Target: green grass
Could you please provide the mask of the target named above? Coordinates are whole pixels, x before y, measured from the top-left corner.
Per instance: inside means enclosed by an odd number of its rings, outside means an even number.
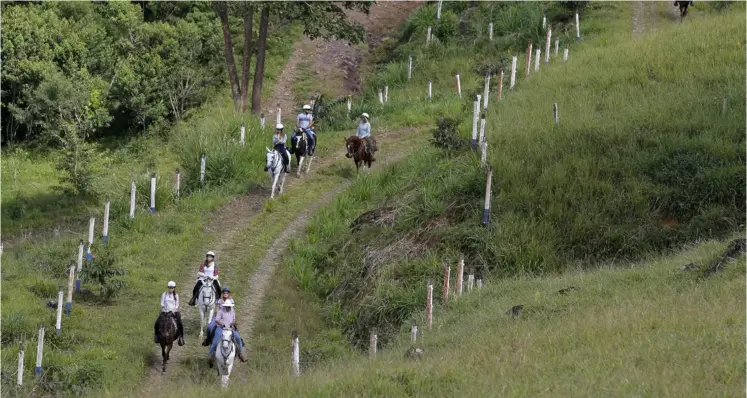
[[[290,364],[283,370],[255,375],[244,383],[233,381],[227,392],[251,396],[472,396],[569,396],[585,395],[626,396],[737,396],[743,393],[745,380],[744,339],[745,273],[744,256],[726,265],[724,272],[708,279],[677,269],[690,261],[706,264],[723,250],[728,241],[708,241],[689,248],[673,256],[651,259],[625,267],[608,268],[592,271],[571,271],[555,276],[492,280],[482,289],[453,300],[447,310],[436,304],[432,331],[425,330],[423,313],[415,315],[421,332],[416,346],[425,350],[421,361],[405,360],[404,353],[410,346],[408,326],[401,328],[391,344],[380,350],[376,359],[357,358],[334,361],[304,371],[299,380],[290,376]],[[195,397],[207,393],[212,387],[193,387],[174,390],[170,396]],[[505,311],[518,303],[525,306],[518,318],[507,315]],[[564,296],[556,292],[570,286],[581,288]],[[288,363],[290,347],[285,347],[285,358]]]

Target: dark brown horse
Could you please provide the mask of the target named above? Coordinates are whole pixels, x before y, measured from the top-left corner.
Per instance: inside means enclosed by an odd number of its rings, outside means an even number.
[[[687,15],[688,11],[688,6],[692,6],[693,5],[693,1],[675,1],[673,6],[679,6],[680,16],[680,22],[682,22],[683,18]]]
[[[166,371],[166,364],[169,359],[169,354],[173,346],[174,341],[176,341],[178,334],[178,330],[175,315],[171,312],[167,313],[161,313],[158,319],[159,343],[161,347],[163,360],[162,371],[164,374]]]
[[[357,173],[362,162],[365,163],[370,169],[373,158],[373,148],[366,149],[366,141],[356,136],[349,136],[345,141],[347,152],[347,157],[352,157],[355,163]]]

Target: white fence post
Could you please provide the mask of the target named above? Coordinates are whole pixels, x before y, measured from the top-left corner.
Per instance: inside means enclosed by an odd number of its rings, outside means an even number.
[[[39,329],[38,333],[37,350],[36,361],[35,372],[36,376],[41,376],[42,368],[43,351],[44,343],[44,325],[42,324]]]
[[[136,185],[134,179],[131,183],[131,188],[130,209],[130,218],[133,219],[135,218],[135,209],[136,189]]]
[[[442,298],[443,302],[443,305],[446,306],[447,304],[450,285],[449,287],[450,277],[450,265],[446,264],[444,270],[443,296]]]
[[[369,353],[370,357],[375,357],[377,352],[377,335],[375,329],[372,329],[370,333],[370,342]]]
[[[63,302],[63,290],[64,289],[60,288],[58,295],[57,311],[56,324],[55,328],[58,335],[61,331],[62,310]]]
[[[459,263],[458,261],[457,278],[457,296],[461,297],[463,292],[463,286],[464,264],[464,258],[462,254],[460,254]]]
[[[580,32],[579,19],[579,15],[577,11],[575,14],[575,18],[576,26],[577,40],[579,40],[581,39]]]
[[[351,97],[352,96],[348,95],[347,102],[347,114],[349,115],[351,111],[351,105],[352,107],[351,101]]]
[[[296,377],[300,376],[300,357],[299,340],[298,335],[295,330],[292,333],[292,364],[293,372]]]
[[[488,172],[486,185],[485,202],[484,206],[483,223],[484,225],[488,225],[490,221],[490,204],[491,198],[492,176],[492,168],[488,168]]]
[[[469,273],[468,275],[467,284],[467,291],[468,293],[471,292],[474,286],[474,275],[473,273]]]
[[[537,50],[536,48],[535,66],[535,73],[539,71],[540,58],[541,54],[541,50],[538,48]]]
[[[175,189],[175,197],[177,201],[180,199],[180,183],[181,177],[180,170],[177,168],[175,171],[176,182]]]
[[[546,16],[543,16],[542,23],[542,28],[545,29],[546,27]]]
[[[206,170],[206,154],[202,154],[200,162],[200,185],[204,185]]]
[[[245,145],[245,126],[243,122],[240,129],[240,143],[242,146]]]
[[[565,48],[564,50],[563,59],[565,61],[567,61],[568,57],[569,50],[567,49],[569,48]]]
[[[552,35],[552,31],[551,27],[548,27],[547,31],[545,55],[545,63],[549,63],[550,57],[551,39]]]
[[[483,283],[482,279],[477,279],[476,281],[476,285],[478,289],[482,289],[483,285]]]
[[[426,317],[426,329],[430,331],[432,326],[433,304],[433,284],[429,279],[427,287],[427,294]]]
[[[474,150],[477,146],[478,121],[479,115],[479,105],[480,99],[478,94],[478,99],[474,102],[473,111],[472,136],[472,147]]]
[[[91,217],[89,220],[89,233],[88,240],[87,257],[87,261],[91,261],[92,259],[92,253],[91,249],[93,241],[94,236],[95,222],[95,217]]]
[[[438,1],[437,12],[437,20],[440,20],[442,4],[442,0],[440,0]]]
[[[429,101],[432,101],[432,81],[429,80],[428,85],[428,97]]]
[[[483,113],[481,114],[480,127],[479,138],[479,142],[482,143],[487,140],[486,139],[485,135],[486,121],[485,114]]]
[[[456,74],[456,81],[457,89],[460,99],[461,97],[461,90],[460,75],[458,74]]]
[[[411,80],[412,74],[412,56],[409,56],[408,59],[408,81]]]
[[[556,39],[555,41],[554,52],[554,56],[556,57],[558,56],[559,46],[559,39]]]
[[[265,116],[263,112],[260,116],[260,126],[263,131],[265,128],[266,121],[265,120]]]
[[[530,40],[528,44],[526,56],[525,74],[525,78],[528,78],[530,74],[531,61],[532,55],[532,50],[533,44],[531,40]]]
[[[512,62],[512,66],[510,82],[510,88],[512,91],[515,86],[516,78],[517,59],[519,58],[517,56],[513,56]]]
[[[102,233],[102,241],[105,246],[108,242],[109,218],[110,214],[110,201],[108,197],[105,204],[104,219]]]
[[[156,209],[155,203],[156,189],[156,174],[152,173],[151,177],[150,192],[150,209],[151,213],[154,213]]]
[[[413,319],[411,327],[411,344],[416,344],[417,338],[418,328],[415,320]]]
[[[84,241],[80,240],[78,251],[77,264],[77,271],[76,276],[77,274],[76,283],[76,291],[80,292],[80,281],[79,277],[82,270],[83,263]]]
[[[430,44],[429,43],[431,39],[431,35],[432,27],[428,25],[427,32],[426,44]]]
[[[488,143],[484,138],[480,145],[481,151],[481,167],[485,167],[487,163],[487,147]]]
[[[388,86],[389,85],[385,86],[384,91],[384,102],[387,103],[388,103]]]
[[[493,39],[493,24],[491,21],[489,24],[489,41],[492,41]]]
[[[484,111],[487,111],[489,99],[490,76],[490,75],[489,71],[486,75],[484,90],[483,100],[484,102]]]
[[[18,363],[17,380],[17,384],[19,387],[23,385],[24,362],[24,360],[25,352],[24,343],[22,342],[20,346],[20,349],[18,355]]]
[[[559,124],[558,105],[559,104],[555,103],[554,102],[553,107],[554,121],[557,126]]]
[[[74,263],[70,265],[69,271],[68,290],[66,306],[66,316],[70,316],[72,305],[73,289],[75,274],[75,265]]]
[[[380,87],[378,90],[378,98],[381,105],[385,104],[384,103],[383,95],[382,90]]]

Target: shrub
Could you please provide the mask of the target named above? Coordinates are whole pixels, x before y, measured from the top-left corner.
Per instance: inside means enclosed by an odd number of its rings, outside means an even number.
[[[100,299],[107,301],[114,297],[127,285],[126,281],[116,278],[126,274],[126,270],[114,267],[116,263],[116,259],[113,253],[108,249],[102,249],[96,258],[86,264],[81,273],[81,280],[85,282],[92,282],[100,285]]]
[[[431,140],[432,145],[445,150],[452,151],[459,150],[467,146],[467,141],[460,137],[457,128],[457,123],[452,119],[444,118],[442,117],[438,123],[438,127],[433,130],[432,131],[433,138]]]

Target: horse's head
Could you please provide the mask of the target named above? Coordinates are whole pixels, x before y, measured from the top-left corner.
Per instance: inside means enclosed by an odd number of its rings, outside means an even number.
[[[275,162],[276,151],[266,148],[267,152],[266,153],[266,167],[270,168],[272,167],[274,162]]]
[[[223,348],[228,348],[233,342],[233,332],[232,328],[228,327],[226,327],[222,329],[221,342],[221,344]]]
[[[213,300],[215,296],[215,293],[213,283],[213,279],[211,278],[205,278],[205,279],[201,288],[201,295],[204,301],[208,302],[209,301]]]
[[[361,141],[359,137],[355,136],[351,136],[346,139],[344,139],[347,151],[347,153],[351,156],[352,156],[357,152],[358,152],[360,144]]]

